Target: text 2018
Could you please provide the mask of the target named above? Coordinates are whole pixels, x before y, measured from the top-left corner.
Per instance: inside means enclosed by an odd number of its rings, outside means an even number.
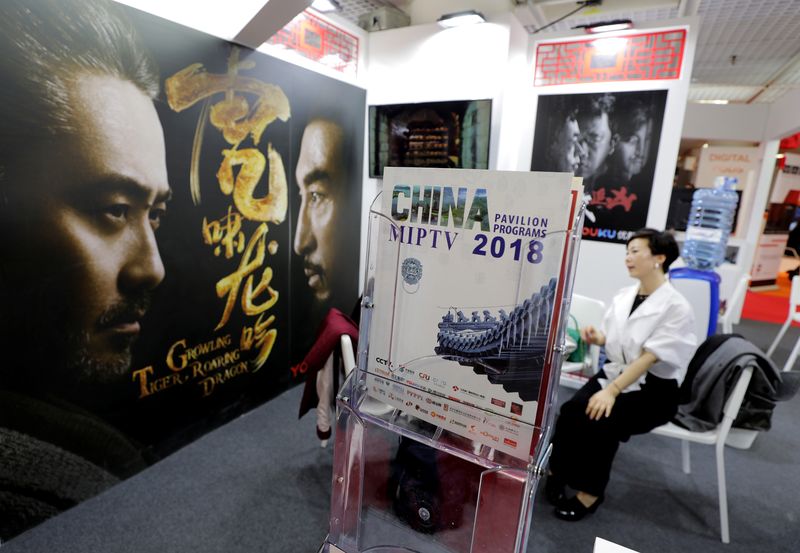
[[[530,263],[536,264],[541,262],[543,258],[543,243],[536,240],[531,240],[527,246],[527,252],[524,252],[523,241],[521,238],[512,241],[507,244],[504,236],[496,236],[490,239],[487,235],[478,233],[474,237],[477,244],[473,250],[472,254],[483,256],[487,256],[487,250],[490,255],[495,258],[500,258],[506,255],[511,255],[515,261],[519,261],[524,254],[525,259]]]

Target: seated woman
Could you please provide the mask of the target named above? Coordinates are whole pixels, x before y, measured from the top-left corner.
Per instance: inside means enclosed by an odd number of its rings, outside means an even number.
[[[563,405],[555,428],[549,474],[545,489],[546,498],[556,506],[555,513],[558,518],[575,521],[596,510],[603,500],[613,460],[620,443],[634,434],[646,433],[672,419],[678,408],[678,390],[696,346],[693,311],[686,299],[671,286],[666,277],[667,268],[678,256],[678,246],[670,234],[651,229],[641,229],[628,240],[625,263],[630,275],[638,280],[637,284],[623,289],[615,296],[599,329],[589,326],[581,329],[582,338],[591,344],[604,345],[608,361],[600,371]],[[565,485],[579,491],[576,496],[566,499]]]

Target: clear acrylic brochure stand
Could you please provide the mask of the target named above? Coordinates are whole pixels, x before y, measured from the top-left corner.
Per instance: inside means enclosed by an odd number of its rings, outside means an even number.
[[[578,206],[566,239],[557,295],[543,288],[541,296],[550,293],[553,304],[561,314],[552,330],[554,338],[543,353],[540,374],[527,377],[523,361],[466,365],[463,370],[485,374],[488,393],[496,386],[536,395],[536,422],[529,430],[530,448],[525,455],[510,454],[498,447],[503,430],[520,433],[519,425],[498,423],[489,410],[469,409],[444,392],[407,390],[401,380],[385,379],[386,391],[374,386],[376,376],[368,374],[370,324],[374,308],[375,280],[380,235],[395,223],[380,211],[380,195],[370,210],[366,277],[363,295],[357,365],[341,389],[337,401],[330,532],[320,551],[354,553],[522,553],[526,549],[536,485],[549,456],[549,441],[554,414],[552,406],[558,384],[564,338],[583,217],[583,205]],[[406,369],[418,373],[428,367],[433,375],[437,363],[453,359],[452,350],[443,347],[438,354],[404,363]],[[446,427],[453,409],[476,419],[467,432],[454,432]],[[502,282],[511,290],[528,290],[525,280],[534,276],[521,265],[518,282]],[[410,245],[399,240],[393,241],[397,275]],[[387,401],[390,393],[395,399],[404,392],[418,399],[406,402],[404,409]],[[442,335],[462,318],[453,310],[452,323],[448,323],[449,315],[443,316]],[[394,308],[398,313],[403,309],[402,294],[397,291]],[[408,286],[399,277],[390,286]],[[461,323],[485,320],[474,316]],[[385,243],[379,246],[387,256]]]

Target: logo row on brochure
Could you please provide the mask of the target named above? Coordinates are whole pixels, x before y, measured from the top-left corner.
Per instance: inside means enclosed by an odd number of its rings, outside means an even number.
[[[430,417],[434,422],[438,420],[454,427],[462,428],[471,434],[482,437],[498,444],[502,438],[503,444],[516,449],[518,442],[507,436],[501,436],[492,432],[482,425],[495,426],[487,421],[481,424],[467,423],[452,415],[459,414],[470,419],[481,418],[451,407],[446,402],[442,406],[442,412],[431,409],[427,409],[423,406],[410,400],[403,401],[401,397],[378,386],[373,386],[373,391],[380,396],[386,396],[391,402],[403,402],[408,409],[414,408],[414,414],[419,417],[424,416]],[[506,434],[518,434],[518,430],[500,424]]]
[[[521,424],[517,421],[488,416],[477,408],[450,403],[445,400],[424,395],[415,389],[375,376],[372,390],[376,397],[382,397],[397,405],[402,405],[407,409],[429,417],[434,420],[446,421],[471,433],[480,435],[496,442],[502,438],[491,430],[496,430],[505,435],[504,442],[512,447],[516,447],[516,443],[507,436],[520,436]]]
[[[451,400],[461,402],[479,408],[480,406],[475,405],[466,400],[453,397],[449,394],[457,394],[484,401],[488,398],[484,394],[455,385],[449,386],[445,380],[401,366],[394,372],[390,362],[380,358],[375,358],[378,363],[389,367],[389,371],[378,366],[373,370],[376,374],[387,379],[411,386],[428,385],[433,387],[448,395]],[[512,416],[522,416],[524,407],[522,403],[510,402],[498,398],[490,397],[491,404],[502,409],[508,408]]]

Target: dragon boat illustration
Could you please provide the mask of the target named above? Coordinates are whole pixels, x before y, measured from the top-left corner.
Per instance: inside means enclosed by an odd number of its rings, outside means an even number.
[[[556,282],[554,277],[537,292],[516,307],[509,314],[500,308],[495,316],[487,309],[472,312],[470,318],[456,308],[450,308],[438,325],[437,345],[434,349],[436,354],[465,366],[471,366],[476,373],[486,375],[491,383],[501,385],[507,392],[517,392],[523,401],[536,400],[544,367],[544,358],[555,298]]]

